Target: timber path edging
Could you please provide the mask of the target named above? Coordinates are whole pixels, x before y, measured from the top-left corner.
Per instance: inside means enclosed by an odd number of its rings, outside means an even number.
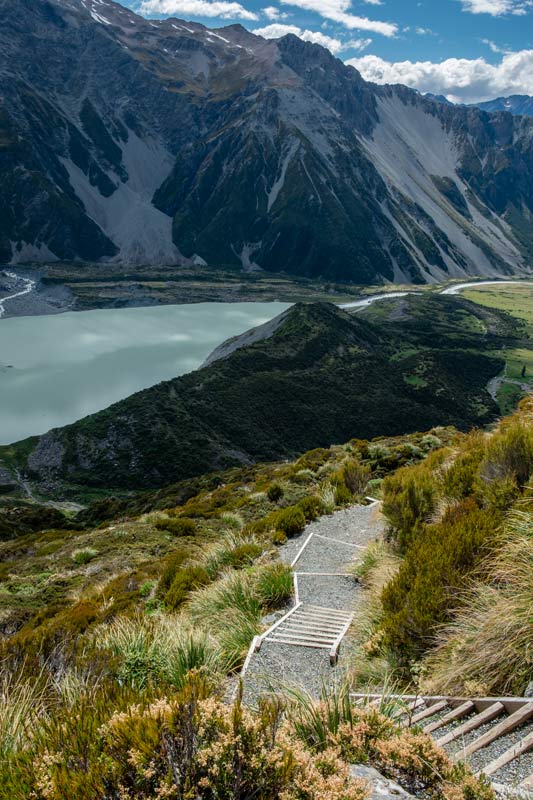
[[[292,607],[259,636],[254,638],[241,671],[245,701],[253,704],[261,693],[276,691],[276,687],[297,687],[317,697],[323,685],[331,683],[338,675],[336,667],[341,646],[351,625],[358,596],[361,590],[349,569],[356,563],[356,556],[382,533],[383,525],[376,511],[380,501],[368,498],[370,505],[355,505],[322,517],[308,525],[300,536],[290,540],[279,549],[280,558],[293,569],[294,599]]]

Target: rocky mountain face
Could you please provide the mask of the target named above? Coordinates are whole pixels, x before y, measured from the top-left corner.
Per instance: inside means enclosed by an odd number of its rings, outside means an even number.
[[[288,273],[364,283],[380,281],[428,282],[453,276],[528,274],[533,252],[533,119],[439,104],[403,87],[377,87],[323,49],[292,36],[269,42],[236,25],[214,30],[179,20],[149,21],[108,0],[0,0],[0,261],[11,263],[57,259],[132,264],[206,265]]]
[[[502,111],[517,115],[533,116],[533,97],[526,95],[514,95],[507,97],[503,97],[477,104],[477,107],[488,112],[496,112]]]
[[[272,322],[217,349],[203,368],[140,392],[78,422],[0,450],[0,459],[5,458],[46,494],[57,495],[92,486],[108,491],[157,487],[213,471],[294,456],[307,450],[356,437],[363,439],[430,429],[436,425],[453,425],[463,430],[489,423],[499,412],[486,389],[487,381],[502,371],[502,362],[493,353],[515,340],[515,323],[505,316],[457,297],[438,295],[412,295],[387,301],[353,316],[328,303],[296,304]]]

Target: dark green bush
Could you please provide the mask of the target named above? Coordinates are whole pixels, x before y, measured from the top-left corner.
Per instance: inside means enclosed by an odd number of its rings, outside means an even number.
[[[171,518],[161,517],[155,521],[155,527],[159,530],[164,530],[169,532],[176,536],[193,536],[196,531],[196,524],[193,519],[183,518]]]
[[[306,453],[296,462],[295,467],[296,470],[308,469],[315,471],[325,464],[330,458],[332,454],[330,450],[325,448],[316,448]]]
[[[267,496],[269,500],[273,502],[277,502],[283,497],[285,493],[283,488],[280,483],[275,482],[270,485],[267,490]]]
[[[211,579],[206,569],[198,565],[191,565],[180,569],[176,574],[170,588],[165,596],[164,602],[167,609],[172,611],[178,609],[186,599],[189,593],[194,590],[210,583]]]
[[[290,538],[296,535],[304,530],[306,523],[306,519],[303,510],[297,506],[291,506],[278,512],[276,520],[276,529],[282,531]]]
[[[468,498],[450,509],[439,523],[427,526],[422,536],[412,542],[396,576],[384,589],[382,597],[384,620],[382,626],[385,636],[384,644],[393,651],[401,663],[407,664],[412,658],[420,656],[432,643],[437,627],[449,619],[452,612],[459,604],[463,595],[466,577],[481,564],[496,538],[496,533],[501,517],[492,510],[480,508],[473,498]]]
[[[342,484],[338,484],[335,490],[335,501],[336,505],[341,506],[350,505],[348,504],[353,503],[353,496],[351,492],[346,485]]]
[[[317,495],[308,495],[298,502],[297,506],[303,511],[306,521],[312,521],[316,519],[320,516],[325,513],[325,507],[323,502]]]
[[[342,466],[342,476],[344,484],[348,488],[352,495],[360,495],[364,493],[371,475],[370,467],[355,459],[350,459]]]
[[[414,467],[404,467],[385,479],[383,483],[383,512],[390,525],[390,536],[398,545],[400,552],[404,552],[420,533],[435,511],[438,500],[438,486],[434,471],[441,463],[444,457],[444,451],[437,451],[424,462]]]

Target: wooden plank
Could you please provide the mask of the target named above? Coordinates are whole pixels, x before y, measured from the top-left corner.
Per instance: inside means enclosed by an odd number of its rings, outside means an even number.
[[[448,700],[442,700],[435,703],[431,704],[423,710],[417,713],[411,720],[411,725],[416,725],[423,720],[443,710],[449,706]]]
[[[508,763],[527,752],[533,747],[533,732],[512,746],[497,758],[481,769],[481,772],[487,775],[491,775],[496,772]]]
[[[306,635],[301,635],[296,633],[290,632],[278,631],[268,637],[268,641],[277,641],[279,636],[286,638],[290,638],[294,640],[304,641],[309,642],[316,642],[324,645],[325,646],[331,646],[332,641],[331,637],[327,638],[319,637],[313,637]]]
[[[330,615],[335,615],[343,617],[350,616],[350,612],[344,611],[339,609],[335,609],[317,606],[311,605],[307,605],[303,607],[306,610],[321,612],[324,612]]]
[[[302,633],[306,633],[310,635],[316,634],[321,635],[328,635],[334,639],[338,635],[339,629],[337,628],[321,628],[299,625],[296,623],[288,624],[287,629],[284,625],[284,630],[290,629]]]
[[[520,787],[525,789],[528,790],[533,790],[533,774],[531,774],[525,779],[521,782]]]
[[[460,751],[460,757],[463,759],[491,743],[502,736],[514,730],[533,716],[533,703],[528,703],[522,708],[510,715],[499,723],[494,726],[482,736],[472,742]]]
[[[330,663],[332,667],[337,663],[340,647],[342,641],[349,629],[352,623],[353,619],[353,615],[350,615],[341,631],[338,634],[337,638],[333,643],[330,652]]]
[[[266,640],[281,644],[287,644],[297,646],[307,647],[312,648],[329,650],[330,648],[329,644],[327,645],[302,641],[296,641],[292,639],[288,638],[287,639],[279,637],[275,639],[269,640],[271,639]]]
[[[475,709],[475,703],[471,700],[467,700],[442,717],[441,719],[427,725],[423,729],[424,733],[429,734],[438,729],[445,726],[451,722],[455,721],[465,716],[473,710]]]
[[[261,645],[264,640],[271,632],[275,630],[281,625],[288,619],[297,612],[301,605],[301,603],[298,603],[294,606],[265,632],[261,636],[257,637],[256,646],[256,652],[260,650]]]
[[[401,708],[397,709],[393,714],[391,718],[396,719],[402,716],[407,715],[413,711],[420,706],[425,704],[425,699],[422,697],[417,697],[412,701],[406,704]]]
[[[477,714],[441,738],[437,740],[436,744],[441,747],[461,737],[474,730],[480,726],[491,721],[500,715],[505,709],[504,705],[499,702],[495,702],[483,711]]]

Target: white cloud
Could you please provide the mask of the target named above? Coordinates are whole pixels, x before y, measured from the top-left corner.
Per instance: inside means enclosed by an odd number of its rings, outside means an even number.
[[[358,51],[362,51],[366,49],[372,42],[372,38],[361,38],[359,39],[353,39],[346,42],[343,49],[345,50],[354,49]]]
[[[284,19],[288,18],[289,14],[285,12],[281,12],[280,9],[274,6],[270,6],[262,9],[263,14],[270,20],[277,20]]]
[[[265,27],[256,29],[251,32],[268,39],[277,39],[289,34],[293,34],[305,41],[321,45],[329,49],[332,53],[336,54],[348,48],[339,40],[326,35],[320,32],[307,30],[303,30],[297,26],[278,23],[274,23]]]
[[[364,39],[355,39],[344,41],[331,37],[320,32],[308,30],[303,30],[296,25],[292,25],[277,23],[273,23],[267,26],[253,30],[253,33],[268,39],[277,39],[291,33],[305,41],[318,44],[328,49],[335,55],[343,51],[350,50],[355,50],[362,51],[371,44],[372,39],[368,38]]]
[[[505,54],[499,64],[494,65],[481,58],[472,60],[450,58],[439,63],[429,62],[389,62],[374,55],[368,55],[351,59],[346,62],[359,70],[365,79],[378,83],[403,83],[424,93],[443,94],[453,101],[460,102],[475,102],[513,94],[533,94],[533,50],[525,50]]]
[[[475,14],[488,14],[492,16],[501,16],[509,14],[514,15],[524,15],[532,7],[533,3],[529,0],[461,0],[464,11]]]
[[[398,30],[398,26],[394,23],[384,22],[354,15],[350,12],[351,6],[351,0],[280,0],[283,4],[295,6],[304,10],[317,13],[324,18],[341,24],[347,28],[353,30],[361,30],[378,33],[387,37],[394,37]]]
[[[259,18],[257,14],[243,7],[240,3],[227,0],[142,0],[139,10],[141,14],[166,14],[187,17],[197,16],[206,17],[214,17],[234,19],[255,20]]]

